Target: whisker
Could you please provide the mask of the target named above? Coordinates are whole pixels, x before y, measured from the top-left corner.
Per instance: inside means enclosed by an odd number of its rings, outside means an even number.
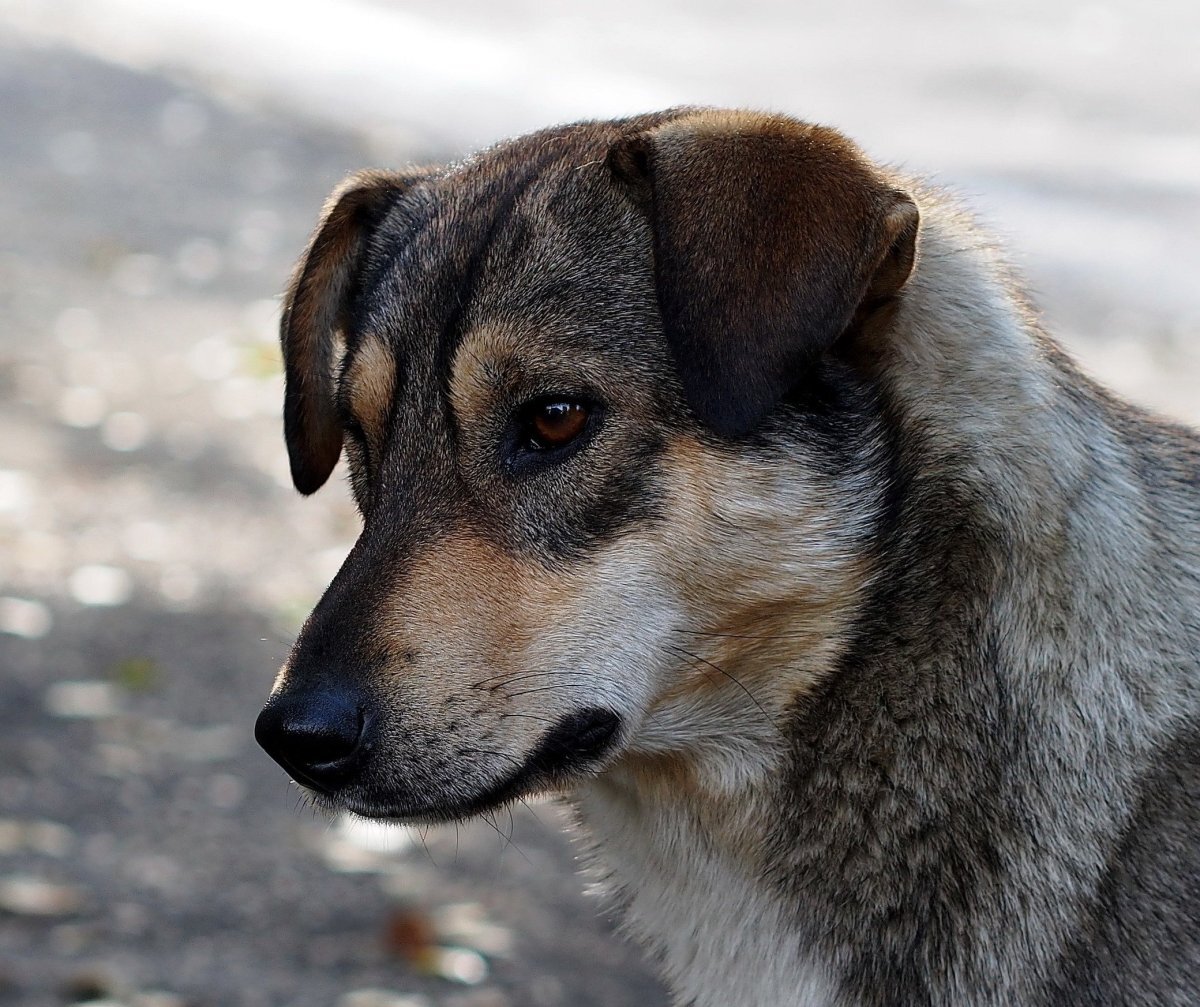
[[[512,692],[505,692],[505,697],[510,699],[522,696],[543,692],[571,688],[582,688],[582,683],[559,683],[561,684],[534,688]]]
[[[531,719],[552,726],[557,723],[555,720],[537,715],[523,713],[503,712],[499,714],[499,719],[512,718]]]
[[[525,764],[524,760],[507,753],[494,750],[471,747],[464,747],[456,750],[455,755],[464,757],[469,756],[489,756],[507,760],[519,769],[524,768]]]
[[[492,692],[501,685],[530,678],[550,676],[563,677],[591,677],[593,673],[577,670],[561,669],[531,671],[510,675],[506,673],[486,678],[469,686],[473,689],[485,688]],[[487,683],[496,683],[491,685]]]
[[[486,824],[499,836],[503,838],[501,833],[495,820],[495,812],[492,810],[481,812],[480,819]]]
[[[514,823],[512,821],[511,811],[506,804],[503,809],[508,812],[510,819],[510,829],[507,836],[495,820],[495,812],[486,812],[480,816],[497,834],[504,842],[499,852],[501,856],[507,849],[512,848],[531,866],[533,865],[529,858],[513,840]]]
[[[713,662],[708,660],[681,647],[671,645],[671,649],[684,656],[701,663],[724,676],[741,690],[762,714],[767,723],[782,737],[787,738],[775,720],[766,710],[748,687],[733,675]]]
[[[427,844],[428,826],[419,826],[416,829],[420,842],[422,848],[431,865],[436,868],[440,869]]]
[[[523,798],[518,798],[519,803],[530,813],[539,824],[544,824],[531,805]]]

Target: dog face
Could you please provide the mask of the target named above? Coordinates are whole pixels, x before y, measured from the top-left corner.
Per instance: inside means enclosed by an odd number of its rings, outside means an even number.
[[[661,759],[730,774],[781,707],[810,687],[833,658],[869,571],[866,545],[880,492],[870,473],[879,424],[869,386],[833,350],[887,315],[913,264],[917,210],[836,133],[778,117],[685,110],[617,122],[574,125],[525,137],[443,170],[355,176],[335,194],[288,291],[282,333],[287,376],[286,431],[296,487],[310,493],[324,483],[344,448],[364,531],[301,633],[256,728],[260,742],[301,783],[334,804],[362,814],[421,822],[462,817],[617,764]]]

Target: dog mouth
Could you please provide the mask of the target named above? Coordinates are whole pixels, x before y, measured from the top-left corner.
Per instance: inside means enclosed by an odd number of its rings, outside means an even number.
[[[544,734],[518,767],[476,793],[465,793],[461,783],[452,787],[414,780],[411,787],[383,786],[364,780],[332,792],[311,789],[318,804],[364,817],[406,824],[431,824],[458,821],[488,812],[540,792],[560,789],[581,777],[601,770],[604,760],[619,744],[622,722],[617,713],[599,708],[588,708],[563,716]]]

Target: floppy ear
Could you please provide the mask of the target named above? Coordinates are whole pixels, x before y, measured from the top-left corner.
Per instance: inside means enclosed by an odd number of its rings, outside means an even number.
[[[673,352],[686,398],[696,416],[718,435],[739,436],[749,432],[797,385],[806,367],[852,325],[892,301],[907,279],[915,261],[919,214],[912,198],[886,184],[856,147],[835,131],[779,116],[742,112],[698,111],[615,143],[607,163],[628,196],[648,214],[653,232],[657,291],[666,337]]]
[[[284,298],[281,325],[281,341],[286,380],[284,424],[293,482],[300,493],[309,494],[322,487],[340,456],[343,433],[335,407],[333,366],[335,338],[345,331],[355,277],[361,264],[366,240],[398,196],[411,184],[412,176],[370,171],[353,174],[330,195],[309,245],[298,264]]]

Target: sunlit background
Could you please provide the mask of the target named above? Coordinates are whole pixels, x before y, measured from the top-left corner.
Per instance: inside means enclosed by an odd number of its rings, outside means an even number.
[[[954,188],[1005,241],[1055,332],[1091,371],[1135,400],[1192,423],[1200,412],[1200,4],[1063,2],[589,3],[187,0],[0,1],[0,1004],[41,1005],[383,1007],[665,1004],[637,951],[621,942],[578,878],[553,804],[427,835],[317,819],[251,739],[252,722],[294,631],[352,542],[358,525],[340,485],[304,501],[291,491],[279,428],[278,292],[328,190],[350,170],[456,156],[507,135],[555,122],[688,103],[753,104],[840,126],[873,154]]]

